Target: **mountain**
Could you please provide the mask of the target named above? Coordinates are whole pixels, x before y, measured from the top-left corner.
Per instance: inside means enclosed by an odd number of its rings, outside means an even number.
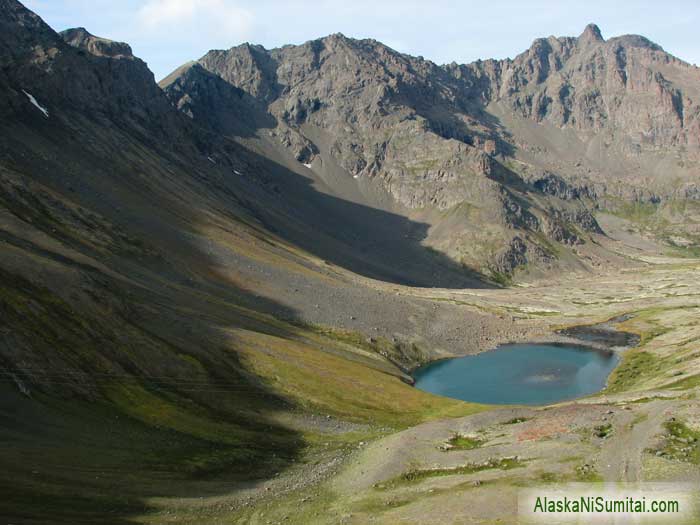
[[[699,69],[682,62],[641,36],[625,36],[604,40],[597,26],[589,25],[579,37],[537,39],[529,50],[512,59],[440,66],[426,60],[401,54],[374,40],[355,40],[338,34],[299,45],[270,50],[250,44],[208,53],[195,64],[243,92],[274,120],[259,138],[309,168],[311,177],[340,197],[388,210],[429,225],[424,244],[486,275],[508,275],[520,267],[533,271],[572,267],[551,245],[578,246],[589,243],[589,235],[602,232],[591,212],[601,208],[619,213],[628,203],[653,203],[697,198]],[[193,65],[170,76],[161,86],[176,106],[198,114],[200,125],[223,129],[218,121],[240,104],[217,101],[192,77]]]

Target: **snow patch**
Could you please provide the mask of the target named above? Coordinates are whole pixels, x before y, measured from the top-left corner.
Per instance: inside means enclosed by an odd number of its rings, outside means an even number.
[[[359,177],[359,175],[353,175],[354,180],[355,179],[358,179]]]
[[[233,172],[237,175],[241,175],[243,174],[239,171],[234,169]]]
[[[313,168],[312,167],[312,164],[308,163],[303,163],[303,165],[309,169]]]
[[[32,104],[42,112],[47,119],[49,117],[49,113],[47,109],[39,104],[35,97],[31,94],[24,90],[22,90],[23,92],[28,98],[31,103]]]

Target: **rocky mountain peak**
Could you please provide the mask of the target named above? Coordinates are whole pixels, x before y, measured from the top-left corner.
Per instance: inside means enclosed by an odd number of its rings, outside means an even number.
[[[216,74],[229,83],[244,90],[257,98],[270,101],[275,97],[277,89],[276,82],[276,65],[269,52],[262,46],[245,43],[226,50],[212,50],[197,61],[206,69]]]
[[[178,68],[172,72],[167,76],[158,82],[158,85],[163,89],[165,89],[173,83],[177,81],[184,76],[190,74],[191,70],[206,71],[204,68],[195,61],[189,61]]]
[[[114,58],[133,58],[132,48],[127,43],[113,41],[108,39],[95,36],[82,27],[66,29],[60,33],[65,42],[72,46],[90,53],[96,56],[102,56]]]
[[[338,33],[333,33],[326,36],[319,40],[332,42],[334,41],[341,42],[346,42],[353,39],[348,38],[347,36],[340,32],[336,32]]]
[[[350,38],[338,33],[301,44],[270,49],[246,43],[226,50],[215,50],[177,71],[160,84],[173,105],[201,126],[230,137],[263,136],[267,147],[324,180],[331,177],[337,195],[357,198],[356,186],[376,201],[416,215],[435,210],[470,210],[494,227],[492,234],[512,248],[503,255],[492,250],[493,243],[467,215],[450,223],[451,230],[470,240],[470,251],[437,233],[427,240],[454,259],[477,269],[495,263],[499,272],[508,272],[521,263],[525,245],[528,261],[545,266],[552,260],[538,241],[540,234],[557,243],[580,243],[580,232],[598,231],[586,202],[599,191],[593,185],[604,182],[611,193],[615,178],[594,178],[612,165],[620,181],[661,164],[656,152],[693,147],[700,114],[686,72],[647,47],[645,38],[623,37],[605,42],[598,27],[590,23],[579,37],[549,37],[535,40],[530,48],[511,60],[488,60],[464,65],[438,66],[429,61],[397,52],[375,40]],[[642,166],[642,156],[652,159]]]
[[[585,45],[593,43],[601,43],[605,41],[602,36],[601,32],[599,28],[596,24],[590,23],[586,27],[583,32],[578,38],[578,43],[581,45]]]

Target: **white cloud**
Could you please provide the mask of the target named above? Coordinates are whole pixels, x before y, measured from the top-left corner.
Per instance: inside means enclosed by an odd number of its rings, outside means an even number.
[[[151,0],[139,10],[139,17],[146,25],[155,26],[166,23],[170,23],[182,21],[193,16],[197,7],[195,0]]]
[[[147,31],[186,38],[221,39],[227,39],[232,42],[245,38],[251,33],[254,19],[253,14],[248,10],[237,5],[231,0],[147,0],[144,5],[140,7],[137,13],[137,19],[140,26]]]

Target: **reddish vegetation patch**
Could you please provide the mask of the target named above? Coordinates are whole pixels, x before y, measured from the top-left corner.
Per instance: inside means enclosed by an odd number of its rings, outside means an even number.
[[[554,423],[546,423],[542,424],[534,425],[522,431],[516,435],[518,441],[527,441],[538,440],[560,434],[566,432],[566,427]]]
[[[543,439],[570,432],[573,427],[572,423],[576,415],[577,407],[568,407],[551,414],[545,414],[532,420],[526,424],[522,430],[515,436],[518,441],[530,441]]]

